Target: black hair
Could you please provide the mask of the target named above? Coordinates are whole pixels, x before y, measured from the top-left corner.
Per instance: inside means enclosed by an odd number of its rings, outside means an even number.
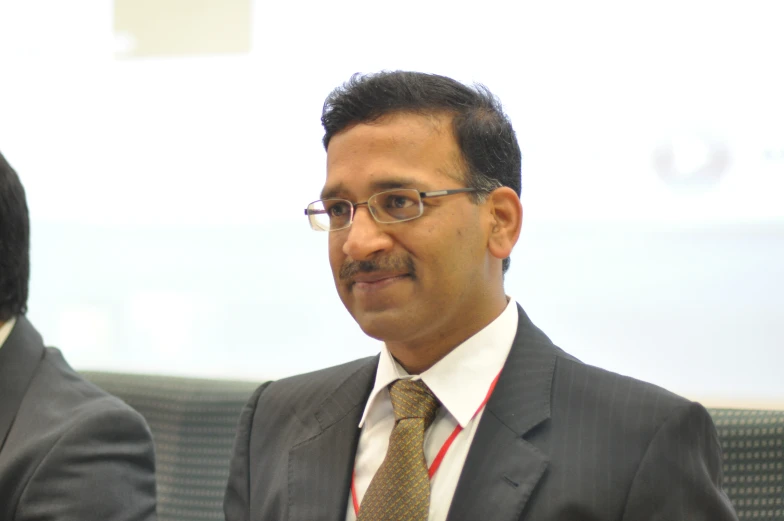
[[[385,115],[397,112],[428,114],[444,112],[452,115],[452,130],[467,168],[466,179],[467,186],[478,189],[480,198],[496,188],[503,186],[511,187],[519,196],[521,192],[521,152],[511,122],[503,111],[500,101],[483,85],[468,86],[445,76],[417,72],[397,71],[383,71],[375,74],[355,74],[346,83],[332,91],[325,101],[321,119],[325,132],[323,143],[326,150],[332,137],[352,124],[372,122]],[[503,260],[503,272],[508,271],[509,258]]]
[[[26,314],[27,306],[30,267],[29,254],[30,237],[29,232],[29,214],[24,189],[17,174],[0,152],[0,322],[4,322],[15,316]]]

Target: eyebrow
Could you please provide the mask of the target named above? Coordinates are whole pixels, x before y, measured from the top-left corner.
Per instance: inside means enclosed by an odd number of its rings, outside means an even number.
[[[370,186],[374,193],[385,190],[401,188],[414,188],[417,183],[413,178],[401,177],[395,177],[372,182]],[[348,191],[343,183],[337,185],[329,188],[325,187],[321,194],[321,199],[339,198],[343,198]]]

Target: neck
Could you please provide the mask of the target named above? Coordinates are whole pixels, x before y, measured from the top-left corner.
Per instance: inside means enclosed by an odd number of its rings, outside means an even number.
[[[434,351],[429,353],[421,351],[417,352],[412,352],[408,350],[394,347],[388,344],[387,347],[394,358],[406,371],[409,375],[418,375],[424,372],[434,365],[460,344],[457,344],[445,351]]]
[[[399,364],[411,375],[417,375],[425,372],[457,347],[483,329],[497,318],[504,310],[508,302],[506,296],[502,294],[502,298],[494,302],[492,306],[488,306],[478,321],[474,321],[474,326],[467,328],[456,327],[449,331],[440,331],[429,337],[412,341],[389,341],[385,342],[386,347]]]

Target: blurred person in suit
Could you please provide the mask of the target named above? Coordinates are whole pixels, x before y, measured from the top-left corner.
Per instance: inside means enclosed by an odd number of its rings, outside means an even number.
[[[0,519],[4,521],[154,521],[156,517],[156,494],[154,452],[150,430],[141,415],[117,398],[106,393],[85,380],[71,368],[57,349],[45,347],[40,335],[26,317],[29,273],[29,217],[24,189],[17,174],[0,153]]]
[[[522,226],[520,151],[514,131],[498,100],[483,86],[470,87],[443,76],[400,71],[355,76],[328,96],[322,114],[328,173],[321,197],[305,209],[312,228],[329,234],[328,254],[337,291],[346,308],[365,333],[384,342],[379,355],[260,386],[241,415],[224,505],[227,521],[318,520],[343,521],[608,520],[729,521],[737,518],[721,486],[722,457],[715,427],[705,408],[653,385],[587,365],[555,346],[504,290],[504,275]]]

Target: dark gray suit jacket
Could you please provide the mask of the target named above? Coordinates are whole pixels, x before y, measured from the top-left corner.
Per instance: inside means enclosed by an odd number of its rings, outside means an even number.
[[[87,382],[68,366],[58,350],[44,347],[41,337],[26,318],[19,317],[10,335],[0,350],[0,521],[154,521],[156,508],[153,445],[150,432],[143,418],[123,402]]]
[[[738,519],[721,487],[721,452],[714,425],[704,408],[658,387],[583,364],[553,345],[519,308],[519,329],[499,380],[482,417],[457,486],[448,517],[448,521],[580,520],[612,521],[725,521]],[[359,436],[358,424],[374,380],[378,356],[264,385],[257,390],[241,415],[225,502],[226,521],[344,521],[355,454]]]

